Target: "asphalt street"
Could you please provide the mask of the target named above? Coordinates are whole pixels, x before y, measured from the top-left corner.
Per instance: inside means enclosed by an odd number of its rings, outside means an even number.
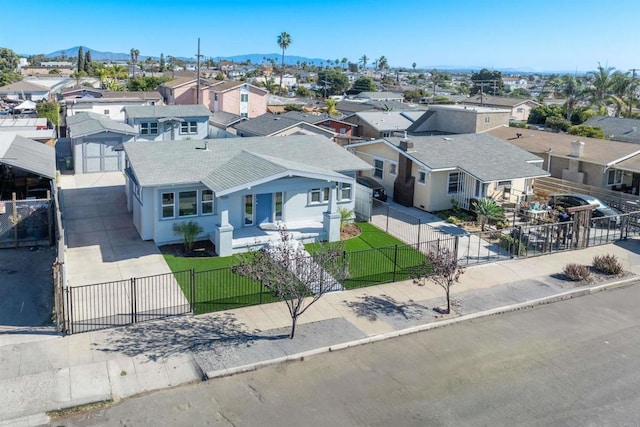
[[[516,312],[489,317],[341,351],[320,355],[306,360],[128,399],[108,407],[52,420],[52,426],[153,426],[160,425],[283,426],[368,425],[372,426],[449,425],[481,426],[490,425],[541,425],[614,426],[637,425],[640,415],[640,313],[636,306],[640,298],[640,286],[636,285]]]

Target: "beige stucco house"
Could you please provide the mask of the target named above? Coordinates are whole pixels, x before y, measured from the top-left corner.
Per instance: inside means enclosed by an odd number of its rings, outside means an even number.
[[[470,209],[472,200],[486,197],[517,201],[523,196],[532,193],[535,178],[549,175],[542,167],[543,159],[486,133],[431,136],[411,136],[407,138],[390,137],[348,145],[348,149],[373,167],[372,172],[362,172],[382,183],[395,202],[427,211],[437,211],[451,208],[453,199],[461,208]]]

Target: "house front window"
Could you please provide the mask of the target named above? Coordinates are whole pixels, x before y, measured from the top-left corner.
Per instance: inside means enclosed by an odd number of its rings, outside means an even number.
[[[173,191],[168,193],[162,193],[162,219],[174,218],[175,197]]]
[[[484,118],[484,122],[485,124],[489,124],[490,122],[490,116],[489,118],[488,116]]]
[[[180,129],[180,133],[183,134],[196,134],[197,132],[197,122],[195,121],[186,121],[181,123]]]
[[[142,189],[139,184],[135,183],[133,183],[133,191],[134,195],[140,202],[142,205]]]
[[[283,193],[281,192],[276,192],[274,196],[274,220],[277,221],[282,221],[283,219]]]
[[[374,159],[374,170],[373,175],[375,178],[382,179],[383,175],[384,161],[379,159]]]
[[[396,176],[397,174],[397,163],[393,162],[389,162],[389,172],[391,175]]]
[[[623,171],[619,170],[610,170],[608,171],[607,180],[607,185],[615,185],[622,184],[623,180]]]
[[[218,93],[214,93],[214,101],[218,101]]]
[[[110,114],[110,110],[109,109],[105,109],[104,111],[104,115],[108,115]]]
[[[179,208],[178,217],[184,217],[193,216],[197,215],[197,191],[184,191],[178,193],[178,204]]]
[[[308,198],[310,204],[322,204],[328,202],[329,198],[330,188],[317,188],[310,190]]]
[[[240,101],[244,103],[248,102],[249,95],[247,94],[241,94],[241,98]]]
[[[253,195],[245,195],[244,200],[244,225],[253,225],[254,221],[253,216]]]
[[[506,180],[502,181],[498,181],[497,186],[500,187],[510,187],[512,183],[513,182],[509,180]]]
[[[213,190],[202,190],[201,195],[201,202],[200,200],[201,208],[201,215],[209,215],[213,214]]]
[[[340,202],[341,201],[347,201],[351,200],[352,196],[352,187],[350,183],[340,183],[338,193]]]
[[[389,131],[383,131],[385,132],[381,132],[381,137],[389,137],[391,136],[391,132]]]
[[[448,194],[454,194],[458,193],[458,190],[460,178],[460,173],[458,172],[450,172],[448,176]]]
[[[154,135],[158,134],[158,123],[156,122],[145,122],[140,124],[140,133],[143,135]]]

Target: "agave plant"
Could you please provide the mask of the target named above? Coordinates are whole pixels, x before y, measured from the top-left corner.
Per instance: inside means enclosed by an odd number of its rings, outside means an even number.
[[[487,223],[490,219],[498,219],[503,216],[503,212],[502,207],[498,205],[495,201],[489,198],[484,198],[473,202],[472,206],[473,210],[476,214],[481,227],[481,231],[485,231],[485,227]]]

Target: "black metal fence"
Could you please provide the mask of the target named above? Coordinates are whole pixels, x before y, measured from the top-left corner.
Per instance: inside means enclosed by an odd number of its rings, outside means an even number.
[[[66,288],[65,332],[71,334],[130,324],[165,317],[190,313],[197,314],[231,309],[278,301],[271,291],[261,283],[235,273],[228,267],[203,271],[190,270],[139,278]],[[400,245],[343,253],[343,264],[347,278],[342,284],[345,290],[409,279],[413,271],[425,261],[425,254],[447,247],[455,252],[456,238],[452,236],[441,240],[410,245]]]

